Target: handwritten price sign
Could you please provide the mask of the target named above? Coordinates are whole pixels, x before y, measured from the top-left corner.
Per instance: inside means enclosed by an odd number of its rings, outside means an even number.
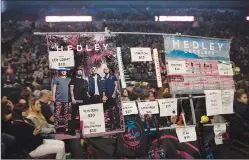
[[[135,101],[131,101],[129,102],[122,102],[122,107],[123,115],[127,115],[138,114],[137,106],[136,105]]]
[[[173,61],[169,60],[168,63],[167,67],[168,67],[169,74],[183,74],[187,73],[186,62],[184,61]]]
[[[49,64],[51,69],[54,69],[62,67],[74,67],[75,63],[74,65],[74,55],[73,51],[50,51],[49,54]]]
[[[177,99],[175,98],[169,98],[167,99],[159,99],[158,102],[160,109],[160,117],[170,116],[177,115]]]
[[[104,116],[103,105],[101,102],[100,104],[96,104],[88,105],[79,106],[80,118],[81,121],[83,121],[83,131],[82,129],[83,135],[86,135],[96,133],[100,133],[105,132],[105,123]]]
[[[218,67],[219,75],[226,76],[233,76],[233,72],[232,65],[230,64],[218,64]]]
[[[194,141],[198,140],[197,139],[196,133],[195,126],[191,127],[193,126],[189,127],[186,127],[176,128],[176,132],[180,143]]]
[[[134,62],[150,61],[152,61],[152,59],[151,48],[131,48],[131,61]]]
[[[147,102],[138,102],[138,106],[139,110],[142,115],[147,114],[157,114],[159,113],[158,102],[156,101],[151,101]]]

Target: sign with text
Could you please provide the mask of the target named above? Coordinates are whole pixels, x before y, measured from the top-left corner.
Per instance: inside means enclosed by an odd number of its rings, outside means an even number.
[[[136,107],[136,102],[134,101],[131,101],[127,102],[122,102],[122,111],[124,116],[127,115],[138,114],[137,105]]]
[[[205,91],[206,103],[206,110],[207,116],[218,115],[220,114],[222,106],[221,94],[221,90],[205,90],[204,93]]]
[[[103,107],[103,103],[100,103],[98,104],[85,105],[79,106],[80,118],[80,120],[83,121],[83,128],[82,133],[83,131],[83,137],[84,135],[100,133],[107,131],[105,129],[105,123]]]
[[[219,75],[226,76],[233,76],[233,72],[232,65],[230,64],[218,64],[218,67]]]
[[[214,124],[214,128],[215,140],[214,138],[216,145],[223,144],[223,140],[222,136],[225,132],[226,134],[226,124]]]
[[[165,58],[166,62],[166,66],[168,73],[168,80],[170,88],[172,94],[203,94],[204,90],[208,90],[221,89],[219,90],[233,89],[233,75],[230,65],[220,64],[220,60],[229,63],[230,63],[229,53],[231,41],[229,40],[208,38],[206,37],[195,37],[181,36],[165,35],[164,38]]]
[[[173,74],[183,74],[187,73],[186,62],[184,61],[173,61],[169,60],[168,63],[168,74],[172,75]]]
[[[150,101],[146,102],[138,102],[138,107],[141,115],[152,114],[158,114],[159,112],[158,106],[158,102],[156,101]]]
[[[170,98],[166,99],[158,99],[158,103],[160,108],[160,117],[168,116],[172,116],[177,115],[177,99],[175,98]]]
[[[234,113],[233,109],[234,101],[234,90],[222,90],[221,92],[222,106],[220,114],[230,114]]]
[[[187,142],[196,141],[197,139],[196,131],[195,126],[191,127],[187,127],[189,126],[185,127],[177,127],[176,130],[177,135],[180,143]]]
[[[131,54],[131,61],[134,62],[150,61],[152,61],[151,48],[130,48]]]
[[[74,67],[75,64],[74,59],[74,52],[69,50],[70,51],[49,51],[49,61],[50,69],[54,69],[68,67]]]

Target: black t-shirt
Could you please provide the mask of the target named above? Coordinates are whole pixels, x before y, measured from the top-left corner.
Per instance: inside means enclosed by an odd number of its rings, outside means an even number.
[[[140,115],[130,115],[124,117],[126,128],[124,133],[121,133],[117,135],[117,153],[116,153],[118,156],[134,158],[137,157],[141,157],[147,155],[148,151],[148,139],[145,133],[144,127],[139,116]]]
[[[41,106],[41,110],[43,115],[48,123],[52,124],[54,123],[49,120],[51,117],[52,115],[53,117],[53,114],[50,107],[48,103],[45,103],[40,101]]]
[[[35,128],[32,126],[22,121],[16,120],[17,121],[13,121],[13,123],[11,127],[12,131],[11,134],[16,138],[17,146],[22,148],[26,150],[28,153],[34,150],[43,143],[43,138],[39,135],[34,136],[33,133],[33,132]]]
[[[77,77],[73,78],[72,78],[70,83],[69,84],[69,89],[71,84],[72,85],[74,86],[73,93],[74,91],[74,96],[75,100],[84,100],[87,96],[87,94],[86,94],[88,91],[88,85],[87,81],[81,78],[75,78]],[[70,97],[71,99],[71,96]]]

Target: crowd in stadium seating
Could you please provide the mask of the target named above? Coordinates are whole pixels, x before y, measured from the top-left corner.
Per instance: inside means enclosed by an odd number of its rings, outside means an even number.
[[[34,108],[37,107],[39,111],[39,103],[31,97],[42,98],[43,93],[48,91],[41,91],[41,88],[50,88],[51,80],[51,72],[49,69],[46,37],[29,34],[22,38],[18,45],[6,54],[2,62],[2,87],[6,89],[11,88],[18,88],[19,90],[14,92],[10,90],[10,93],[5,92],[2,101],[2,115],[5,126],[2,126],[2,132],[5,132],[5,139],[13,139],[7,142],[18,141],[23,149],[27,152],[31,152],[35,156],[34,150],[37,146],[46,145],[50,145],[49,142],[41,141],[42,137],[41,130],[38,126],[34,127],[27,126],[25,125],[33,122],[31,117],[31,121],[26,121],[27,116],[41,118],[41,124],[45,123],[44,119],[46,115],[41,115],[37,114]],[[148,17],[153,18],[158,12],[148,8],[142,10],[133,8],[133,9],[121,14],[119,10],[103,11],[95,10],[96,20],[105,20],[98,23],[70,24],[38,24],[33,31],[75,31],[86,32],[103,31],[106,26],[110,31],[123,32],[142,32],[173,33],[180,33],[186,35],[190,35],[221,38],[233,38],[230,54],[231,59],[236,65],[240,67],[242,73],[248,73],[249,69],[249,28],[248,23],[244,22],[236,23],[224,21],[238,20],[238,15],[229,11],[222,13],[217,11],[213,12],[194,9],[164,10],[167,13],[175,14],[194,15],[199,16],[196,22],[192,23],[161,23],[149,21],[145,22],[119,22],[123,20],[142,20],[146,21]],[[167,84],[156,93],[153,87],[143,84],[139,86],[130,85],[122,93],[124,100],[133,100],[137,99],[138,92],[141,92],[142,98],[152,100],[156,98],[162,98],[170,97]],[[160,53],[163,53],[163,39],[156,36],[145,36],[123,35],[117,37],[117,45],[123,48],[135,46],[157,47]],[[2,25],[2,43],[14,38],[18,27],[15,22],[7,21]],[[30,135],[30,139],[20,140],[20,135],[13,134],[9,129],[10,125],[16,125],[15,128],[26,127],[25,133]],[[63,142],[59,141],[55,146],[58,159],[62,157],[65,152]],[[4,143],[4,138],[2,133],[2,149],[8,150],[9,148],[18,150],[20,146],[13,147],[12,143]],[[238,89],[243,89],[248,91],[248,84],[242,80],[237,83]],[[49,124],[46,124],[47,128],[42,130],[47,130],[51,131],[51,137],[53,137],[54,131]],[[161,71],[165,73],[165,66],[160,58]],[[244,92],[240,91],[238,97],[238,101],[240,102],[241,97],[245,96]],[[149,92],[143,93],[142,87],[149,89]],[[27,112],[27,108],[33,109],[33,112]],[[51,104],[48,94],[48,102],[45,103]],[[36,144],[30,144],[33,139]],[[128,96],[132,92],[134,97]],[[161,92],[162,97],[156,94]],[[21,126],[18,121],[23,122]],[[144,66],[144,68],[149,68],[149,66]],[[13,124],[13,120],[18,122]],[[6,151],[2,153],[9,153]],[[28,143],[28,145],[23,144]]]

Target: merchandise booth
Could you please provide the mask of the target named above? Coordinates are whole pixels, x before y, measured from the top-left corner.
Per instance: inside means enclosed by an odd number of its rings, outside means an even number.
[[[52,90],[55,94],[55,124],[59,139],[61,134],[67,131],[68,135],[63,139],[81,138],[86,154],[86,158],[124,158],[175,159],[206,158],[210,159],[214,158],[212,152],[217,145],[225,145],[230,139],[230,126],[227,122],[219,119],[233,116],[233,104],[235,88],[233,78],[233,70],[229,55],[231,40],[175,34],[127,32],[107,32],[51,32],[47,33],[35,32],[36,36],[44,36],[47,40],[50,69],[54,71],[51,77]]]

